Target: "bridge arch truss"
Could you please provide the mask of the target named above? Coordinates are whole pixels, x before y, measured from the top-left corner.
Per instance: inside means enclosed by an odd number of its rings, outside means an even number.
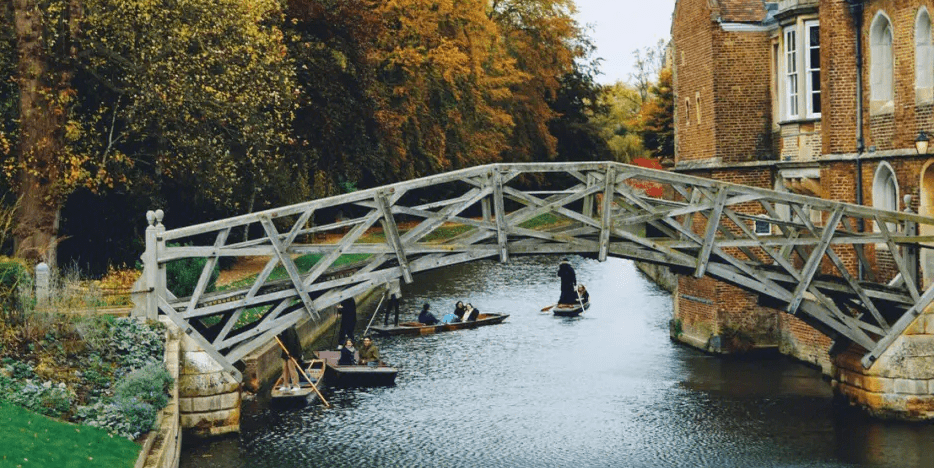
[[[371,288],[398,280],[412,282],[415,273],[486,258],[508,262],[511,256],[537,254],[581,254],[602,260],[612,256],[667,265],[682,274],[712,277],[758,294],[773,306],[797,316],[837,341],[855,342],[867,351],[863,363],[869,367],[933,300],[933,285],[921,286],[918,267],[919,249],[932,249],[933,237],[916,235],[920,224],[932,227],[934,218],[855,205],[611,162],[577,162],[485,165],[196,225],[167,230],[162,223],[162,211],[147,212],[146,250],[143,255],[145,297],[135,313],[150,318],[165,314],[237,379],[242,378],[234,363],[307,315],[319,319],[324,309]],[[206,292],[213,270],[223,257],[259,257],[267,260],[258,275],[244,284],[222,291]],[[206,259],[200,278],[190,295],[170,290],[166,280],[166,265],[189,257]],[[900,272],[894,279],[875,276],[869,250],[888,251]],[[553,223],[546,228],[536,226],[546,215]],[[866,274],[858,278],[858,263]]]

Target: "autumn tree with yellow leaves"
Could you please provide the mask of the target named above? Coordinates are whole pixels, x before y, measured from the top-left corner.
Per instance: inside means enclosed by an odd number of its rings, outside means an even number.
[[[113,203],[114,197],[133,198],[167,210],[167,218],[182,223],[248,211],[490,162],[606,158],[608,150],[585,114],[601,111],[596,101],[589,41],[575,20],[572,0],[49,0],[16,0],[0,8],[4,28],[0,36],[0,69],[12,77],[0,84],[0,150],[7,183],[23,200],[16,231],[18,255],[34,260],[54,258],[56,239],[76,234],[57,230],[59,216],[73,221],[89,199],[106,205],[115,216],[144,202]],[[124,213],[128,220],[140,213]]]

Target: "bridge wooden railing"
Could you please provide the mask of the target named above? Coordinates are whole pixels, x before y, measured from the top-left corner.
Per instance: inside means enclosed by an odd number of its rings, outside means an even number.
[[[144,280],[147,293],[142,315],[166,314],[239,380],[235,362],[305,315],[318,318],[323,309],[380,284],[400,279],[411,282],[415,273],[492,256],[505,263],[514,255],[574,253],[592,255],[603,261],[609,255],[669,265],[683,274],[708,275],[759,294],[837,340],[845,339],[866,348],[865,365],[869,366],[933,299],[932,285],[921,287],[917,257],[920,249],[932,249],[933,237],[916,235],[917,224],[933,226],[933,218],[848,204],[617,163],[615,162],[502,164],[481,166],[177,229],[164,229],[161,212],[148,212]],[[207,293],[211,273],[221,257],[264,257],[267,262],[250,285],[238,289]],[[183,298],[166,288],[165,265],[184,258],[203,258],[207,260],[193,294]],[[900,272],[892,279],[873,273],[876,252],[887,252]],[[535,223],[547,214],[562,222],[561,229],[535,229]],[[340,266],[351,257],[353,265]]]

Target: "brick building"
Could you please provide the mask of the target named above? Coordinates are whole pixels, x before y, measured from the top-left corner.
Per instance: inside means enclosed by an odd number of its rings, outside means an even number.
[[[893,210],[911,210],[933,216],[933,0],[783,0],[775,3],[758,0],[677,0],[671,27],[674,80],[676,157],[673,170],[715,179]],[[731,340],[740,336],[760,347],[775,347],[784,353],[822,368],[835,382],[845,365],[829,355],[830,339],[789,315],[759,304],[755,295],[707,278],[680,277],[675,297],[674,321],[679,323],[678,340],[717,353],[732,352]],[[855,275],[893,278],[897,272],[889,252],[871,245],[865,250],[871,269],[863,268],[853,252],[836,250]],[[929,338],[929,369],[922,378],[932,419],[932,313],[920,331]],[[922,282],[932,282],[933,264],[931,250],[921,261]],[[926,140],[926,149],[918,153],[916,142]],[[876,229],[869,224],[854,229]],[[751,206],[752,214],[763,208]]]

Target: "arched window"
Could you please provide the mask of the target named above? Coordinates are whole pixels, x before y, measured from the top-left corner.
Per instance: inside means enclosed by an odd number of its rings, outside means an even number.
[[[893,32],[891,22],[884,13],[878,12],[872,21],[870,32],[870,67],[871,111],[893,111],[893,104],[894,59],[893,52]]]
[[[915,27],[915,59],[916,71],[915,75],[916,91],[916,102],[933,103],[933,69],[934,65],[933,32],[933,25],[931,17],[929,13],[925,8],[921,8],[917,16]]]
[[[891,167],[887,162],[881,162],[878,166],[875,172],[872,185],[872,203],[875,208],[893,211],[899,211],[899,188],[895,173]],[[888,222],[888,230],[893,231],[896,227]],[[879,232],[879,227],[875,222],[874,230]]]

